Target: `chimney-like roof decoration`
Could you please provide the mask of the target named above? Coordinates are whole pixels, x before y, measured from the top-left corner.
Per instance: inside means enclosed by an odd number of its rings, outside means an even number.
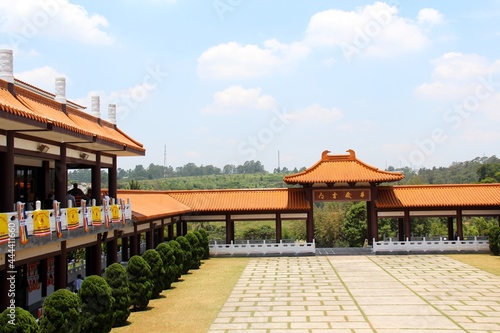
[[[285,176],[284,181],[288,184],[301,184],[305,185],[320,184],[351,183],[378,183],[399,181],[403,179],[404,175],[399,172],[390,172],[380,170],[363,162],[356,158],[356,154],[353,150],[349,149],[347,155],[329,155],[330,151],[326,150],[323,152],[321,160],[309,168],[302,172]]]

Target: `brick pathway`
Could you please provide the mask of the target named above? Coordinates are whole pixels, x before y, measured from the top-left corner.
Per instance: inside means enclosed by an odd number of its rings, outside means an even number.
[[[299,333],[334,332],[426,332],[500,332],[500,277],[482,271],[444,256],[436,255],[410,255],[406,256],[328,256],[255,258],[250,261],[208,333],[233,333],[237,332],[266,333],[295,332]]]

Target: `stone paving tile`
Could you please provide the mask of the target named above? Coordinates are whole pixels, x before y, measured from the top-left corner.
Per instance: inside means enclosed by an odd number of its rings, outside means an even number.
[[[441,255],[373,256],[348,256],[285,257],[255,258],[250,261],[221,311],[211,327],[208,333],[234,333],[238,332],[273,333],[294,332],[298,333],[349,332],[417,333],[446,332],[500,333],[500,277],[489,274]]]

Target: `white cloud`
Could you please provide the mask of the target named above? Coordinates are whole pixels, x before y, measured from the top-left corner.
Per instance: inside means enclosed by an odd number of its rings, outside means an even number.
[[[231,42],[215,46],[202,53],[198,60],[198,75],[203,78],[228,79],[240,79],[261,77],[267,75],[273,71],[279,69],[283,69],[297,60],[306,56],[309,51],[305,46],[299,43],[284,44],[274,40],[269,40],[264,42],[264,47],[252,44],[242,45],[235,42]]]
[[[213,96],[212,104],[206,107],[202,111],[203,114],[229,114],[238,113],[250,110],[271,110],[276,108],[277,104],[275,99],[269,95],[263,95],[260,88],[252,88],[246,89],[240,86],[232,86],[224,90],[216,92]]]
[[[385,57],[398,55],[406,52],[419,50],[427,46],[430,42],[419,26],[410,20],[399,16],[397,7],[380,2],[362,7],[352,11],[347,11],[332,9],[317,13],[311,17],[306,33],[305,42],[312,47],[329,47],[336,46],[340,47],[345,57],[349,60],[354,55]]]
[[[109,26],[107,19],[103,16],[98,14],[90,14],[83,6],[71,3],[67,0],[49,0],[45,1],[31,0],[25,0],[21,1],[0,1],[0,32],[8,36],[13,47],[20,44],[28,44],[31,39],[41,37],[58,39],[62,38],[70,40],[75,40],[84,43],[102,45],[110,44],[114,41],[113,37],[103,30]]]
[[[440,24],[444,22],[443,16],[438,10],[431,8],[424,8],[419,11],[417,18],[419,23],[434,25],[436,24]]]
[[[45,66],[43,67],[37,68],[29,71],[14,73],[14,77],[29,84],[49,92],[51,93],[55,93],[55,77],[65,77],[65,75],[59,72],[55,69],[49,66]],[[66,78],[66,84],[70,83],[70,79]]]
[[[470,54],[454,53],[447,53],[431,62],[434,67],[431,82],[425,82],[416,89],[417,96],[428,99],[455,100],[459,100],[467,98],[467,96],[477,94],[476,89],[481,85],[484,80],[492,80],[491,76],[496,76],[500,75],[500,60],[490,61],[485,57],[475,54]],[[498,85],[496,81],[479,90],[479,93],[483,92],[486,93],[491,90],[495,90],[494,84]],[[495,92],[491,97],[499,93]]]
[[[326,108],[318,104],[313,104],[298,111],[286,114],[286,118],[293,121],[298,121],[302,123],[307,122],[316,122],[323,123],[337,120],[343,117],[343,113],[339,109],[335,108]]]

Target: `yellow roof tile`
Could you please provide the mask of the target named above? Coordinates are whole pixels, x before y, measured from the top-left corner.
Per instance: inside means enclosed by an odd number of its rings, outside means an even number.
[[[348,150],[349,155],[329,155],[329,151],[325,150],[322,154],[322,159],[311,167],[302,172],[295,174],[285,176],[284,181],[289,184],[303,184],[326,183],[348,183],[352,182],[356,183],[360,182],[377,183],[397,181],[404,178],[403,173],[395,172],[382,171],[357,159],[353,150]]]
[[[397,186],[384,186],[378,187],[378,197],[375,201],[376,207],[380,209],[389,208],[391,209],[396,208],[424,207],[428,208],[435,207],[464,207],[500,205],[500,184],[455,184],[451,185],[419,185]]]
[[[123,190],[118,190],[118,197],[124,199],[130,199],[133,213],[133,218],[138,221],[160,218],[177,215],[191,211],[191,208],[178,201],[170,196],[166,192],[158,191]]]

